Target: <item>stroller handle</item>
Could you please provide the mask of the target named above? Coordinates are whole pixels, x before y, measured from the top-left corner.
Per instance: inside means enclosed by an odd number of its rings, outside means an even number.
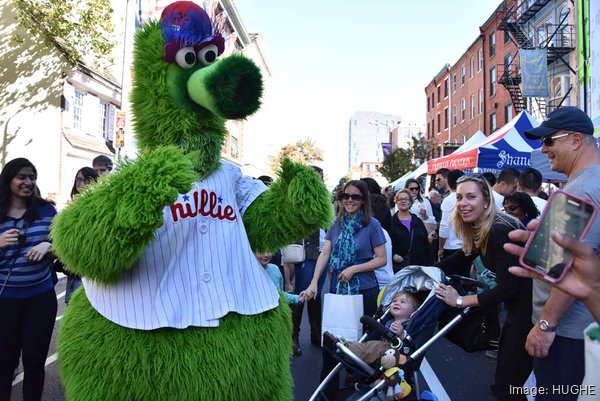
[[[370,316],[365,315],[360,318],[361,323],[365,325],[371,329],[376,331],[382,336],[384,340],[388,341],[393,347],[397,347],[401,345],[401,340],[397,338],[395,334],[384,326],[379,322],[375,319]]]

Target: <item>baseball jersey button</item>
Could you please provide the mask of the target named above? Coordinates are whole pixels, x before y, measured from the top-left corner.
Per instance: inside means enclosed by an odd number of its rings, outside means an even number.
[[[208,228],[206,224],[202,224],[199,229],[202,234],[206,233],[208,230]]]
[[[209,282],[210,281],[212,277],[210,273],[204,273],[202,276],[202,280],[205,282]]]

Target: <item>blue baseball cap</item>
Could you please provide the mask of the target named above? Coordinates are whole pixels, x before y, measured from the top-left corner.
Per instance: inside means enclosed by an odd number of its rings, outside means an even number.
[[[594,127],[592,122],[588,115],[579,108],[571,106],[566,106],[557,109],[549,114],[547,116],[540,126],[532,129],[527,130],[524,132],[526,137],[530,139],[535,139],[552,135],[557,132],[562,130],[573,131],[584,134],[593,135],[594,131]]]

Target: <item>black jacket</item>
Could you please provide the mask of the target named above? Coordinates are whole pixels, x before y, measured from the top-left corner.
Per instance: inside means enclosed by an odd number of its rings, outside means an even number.
[[[400,221],[396,213],[392,218],[391,231],[390,235],[392,242],[392,254],[399,254],[404,260],[400,264],[394,263],[394,270],[395,272],[401,268],[410,265],[418,265],[429,266],[433,265],[433,253],[428,238],[428,234],[425,226],[422,220],[411,212],[411,228],[410,233],[407,229]]]

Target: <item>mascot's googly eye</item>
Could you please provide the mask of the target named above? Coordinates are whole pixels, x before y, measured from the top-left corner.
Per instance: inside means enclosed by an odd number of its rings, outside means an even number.
[[[181,67],[185,69],[190,69],[195,65],[196,61],[196,55],[194,51],[193,47],[184,47],[177,51],[175,58],[176,63]]]
[[[216,45],[212,44],[206,46],[199,50],[197,54],[199,60],[202,64],[206,66],[211,64],[215,62],[217,58],[218,53],[218,49]]]

